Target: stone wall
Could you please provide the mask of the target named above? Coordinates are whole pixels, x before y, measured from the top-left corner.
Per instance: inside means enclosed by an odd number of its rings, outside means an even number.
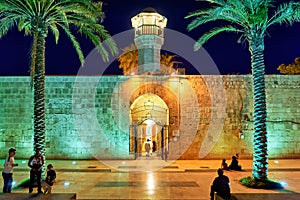
[[[46,76],[46,154],[48,159],[97,159],[115,158],[130,159],[134,158],[129,153],[129,140],[131,120],[130,115],[130,106],[141,95],[148,93],[156,95],[164,101],[169,109],[169,124],[170,156],[182,159],[219,159],[224,157],[229,158],[235,153],[239,153],[241,158],[252,158],[253,113],[252,84],[251,76],[245,75],[229,75],[227,76],[191,76],[169,77],[159,76],[155,77],[104,76],[100,77],[94,76]],[[266,77],[267,106],[268,114],[267,123],[269,158],[300,158],[300,112],[298,108],[300,104],[300,76],[272,75]],[[29,77],[0,77],[0,155],[5,156],[10,147],[17,147],[17,158],[27,158],[33,153],[33,128],[32,124],[33,102],[33,94],[29,84]],[[174,131],[178,131],[179,135],[173,135]]]

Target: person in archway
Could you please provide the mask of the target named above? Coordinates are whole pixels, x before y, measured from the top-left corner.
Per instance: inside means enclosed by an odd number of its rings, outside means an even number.
[[[164,159],[167,163],[168,159],[168,155],[169,153],[167,148],[165,148],[164,151]]]
[[[155,141],[153,141],[152,144],[152,153],[156,152],[157,146]]]
[[[146,157],[149,157],[150,156],[150,152],[151,146],[150,145],[150,141],[148,138],[146,143],[145,143]]]

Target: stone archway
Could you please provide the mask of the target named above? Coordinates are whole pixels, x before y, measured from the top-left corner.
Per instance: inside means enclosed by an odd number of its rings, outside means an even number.
[[[152,93],[147,93],[140,96],[134,100],[130,107],[130,122],[131,126],[130,135],[130,153],[134,154],[136,159],[139,157],[146,156],[145,143],[151,143],[151,155],[154,157],[161,156],[164,148],[168,146],[168,133],[166,128],[169,124],[169,109],[165,102],[158,96]],[[153,149],[154,142],[156,147],[157,148]]]
[[[169,135],[168,136],[169,139],[173,138],[174,134],[179,130],[180,124],[181,113],[180,112],[180,101],[178,97],[169,88],[161,84],[152,82],[147,84],[142,85],[132,93],[131,98],[130,96],[129,104],[132,105],[135,100],[140,96],[149,93],[156,95],[162,99],[165,103],[169,110],[169,112],[168,131]],[[181,92],[177,91],[178,95]],[[177,88],[179,87],[174,87]]]

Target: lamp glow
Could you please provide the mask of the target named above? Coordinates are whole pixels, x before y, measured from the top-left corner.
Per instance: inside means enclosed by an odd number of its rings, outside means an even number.
[[[281,186],[284,187],[288,185],[285,181],[280,181]]]
[[[65,182],[64,185],[66,187],[70,185],[70,183],[69,182]]]

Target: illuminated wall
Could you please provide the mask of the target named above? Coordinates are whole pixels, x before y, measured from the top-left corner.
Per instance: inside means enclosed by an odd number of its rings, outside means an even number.
[[[130,105],[141,95],[149,93],[156,95],[164,101],[169,110],[169,128],[171,152],[170,156],[182,159],[219,159],[224,157],[229,158],[235,153],[239,153],[241,158],[250,158],[252,154],[253,105],[251,76],[232,75],[230,76],[193,76],[169,77],[159,76],[150,78],[144,77],[132,77],[116,76],[98,77],[50,76],[46,77],[46,123],[47,127],[46,144],[46,154],[48,159],[93,159],[120,158],[129,159],[133,158],[129,153],[130,111]],[[300,113],[298,107],[300,103],[300,76],[273,75],[266,77],[267,103],[268,117],[267,121],[269,144],[269,158],[300,158]],[[29,77],[0,77],[0,154],[5,155],[10,147],[18,148],[17,158],[28,158],[32,153],[33,146],[32,142],[33,136],[32,116],[33,110],[33,95],[29,85]]]

